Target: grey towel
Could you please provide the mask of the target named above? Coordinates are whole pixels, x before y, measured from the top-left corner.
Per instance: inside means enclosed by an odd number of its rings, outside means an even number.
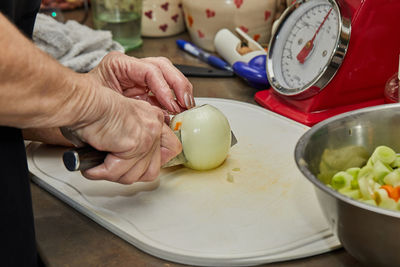
[[[124,48],[118,43],[112,40],[112,35],[110,31],[94,30],[73,20],[69,20],[64,24],[47,15],[42,14],[38,14],[33,33],[33,41],[40,49],[46,52],[56,59],[62,64],[78,72],[87,72],[94,68],[108,52],[117,50],[118,51],[124,52]]]

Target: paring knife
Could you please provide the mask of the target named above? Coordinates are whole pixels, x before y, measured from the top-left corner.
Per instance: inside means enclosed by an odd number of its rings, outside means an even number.
[[[99,151],[92,147],[86,145],[86,146],[69,150],[63,153],[63,161],[66,168],[70,171],[83,171],[99,165],[103,163],[106,156],[107,156],[108,152],[103,151]],[[162,168],[174,166],[182,164],[187,162],[183,151],[172,159],[163,165]],[[61,129],[62,132],[68,139],[73,140],[77,138],[71,135],[69,131],[65,129]],[[231,147],[237,143],[237,139],[231,130]],[[178,131],[173,131],[181,143],[181,134],[180,130]]]

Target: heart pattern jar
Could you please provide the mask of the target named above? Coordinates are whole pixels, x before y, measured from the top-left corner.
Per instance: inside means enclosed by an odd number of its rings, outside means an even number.
[[[262,1],[258,0],[203,0],[199,1],[187,0],[182,0],[183,7],[185,16],[186,26],[193,42],[200,47],[209,51],[216,51],[213,44],[215,35],[221,28],[226,28],[233,32],[237,26],[252,38],[261,44],[266,46],[269,40],[271,33],[272,24],[275,18],[275,15],[280,7],[281,0],[266,0]]]
[[[142,15],[142,36],[149,37],[162,37],[169,36],[181,33],[185,30],[183,12],[181,0],[143,0]]]

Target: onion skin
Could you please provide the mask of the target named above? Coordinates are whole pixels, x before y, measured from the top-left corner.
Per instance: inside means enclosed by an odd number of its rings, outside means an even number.
[[[189,168],[202,171],[212,169],[221,165],[227,157],[231,144],[231,129],[228,120],[222,112],[213,106],[207,104],[186,111],[176,115],[171,121],[170,126],[172,130],[181,130],[182,147],[187,161],[184,165]]]

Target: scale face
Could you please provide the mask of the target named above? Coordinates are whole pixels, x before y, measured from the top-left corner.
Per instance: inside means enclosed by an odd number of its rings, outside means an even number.
[[[344,112],[375,105],[384,104],[384,92],[385,84],[392,75],[398,71],[398,66],[400,50],[400,21],[399,17],[400,1],[385,0],[297,0],[285,10],[274,26],[272,36],[269,45],[266,64],[266,70],[271,89],[259,91],[255,94],[255,100],[261,105],[275,112],[309,126],[313,125],[327,118]]]
[[[343,20],[338,6],[334,0],[306,0],[304,1],[298,1],[282,15],[280,24],[270,41],[267,68],[267,72],[271,85],[275,90],[284,95],[303,97],[308,97],[318,92],[315,87],[321,89],[332,79],[340,65],[346,52],[350,33],[350,25],[349,20]]]

